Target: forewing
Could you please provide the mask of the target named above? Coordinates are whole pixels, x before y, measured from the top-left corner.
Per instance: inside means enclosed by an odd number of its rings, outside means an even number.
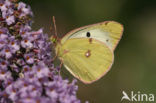
[[[89,32],[90,33],[90,37],[89,38],[92,38],[100,41],[104,43],[113,51],[114,51],[114,50],[121,38],[123,31],[123,26],[119,23],[112,21],[106,21],[104,22],[95,24],[87,26],[82,27],[74,30],[68,33],[63,37],[61,41],[62,43],[62,44],[67,40],[73,38],[88,38],[87,33]]]
[[[97,41],[98,40],[92,39],[93,40],[86,38],[73,38],[75,39],[70,39],[65,42],[62,46],[62,50],[66,51],[66,53],[62,55],[62,57],[64,65],[70,72],[72,74],[77,78],[83,82],[86,83],[91,83],[97,80],[103,76],[103,75],[107,73],[111,66],[113,62],[114,58],[114,56],[111,50],[106,45],[101,42]]]

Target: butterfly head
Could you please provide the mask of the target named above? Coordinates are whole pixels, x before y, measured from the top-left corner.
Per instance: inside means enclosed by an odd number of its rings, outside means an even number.
[[[50,40],[55,46],[58,42],[58,37],[55,35],[54,35],[50,37]]]

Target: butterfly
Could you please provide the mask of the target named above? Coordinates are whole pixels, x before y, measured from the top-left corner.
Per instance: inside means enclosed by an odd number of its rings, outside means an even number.
[[[114,51],[121,38],[123,31],[123,27],[120,23],[113,21],[107,21],[99,23],[98,23],[78,28],[78,29],[73,30],[65,35],[62,39],[58,38],[59,37],[53,36],[52,35],[51,40],[55,45],[55,50],[56,54],[59,58],[63,64],[66,69],[75,77],[84,83],[87,84],[94,83],[92,82],[96,81],[106,74],[110,69],[113,63],[114,59]]]

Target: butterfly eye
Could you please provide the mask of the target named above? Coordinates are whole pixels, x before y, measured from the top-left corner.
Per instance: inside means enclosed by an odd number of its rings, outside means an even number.
[[[88,37],[90,37],[91,36],[90,32],[87,32],[86,35]]]

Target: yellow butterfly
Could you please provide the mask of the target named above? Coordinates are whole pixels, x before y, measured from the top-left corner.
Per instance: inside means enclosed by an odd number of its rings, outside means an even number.
[[[114,59],[114,50],[121,38],[123,30],[123,26],[120,24],[116,22],[112,21],[106,21],[104,22],[95,24],[87,26],[82,27],[74,30],[66,34],[62,39],[58,39],[54,36],[51,38],[52,42],[56,45],[55,48],[56,53],[64,65],[67,70],[74,76],[84,83],[87,84],[91,83],[99,79],[107,73],[110,69],[113,63]]]

